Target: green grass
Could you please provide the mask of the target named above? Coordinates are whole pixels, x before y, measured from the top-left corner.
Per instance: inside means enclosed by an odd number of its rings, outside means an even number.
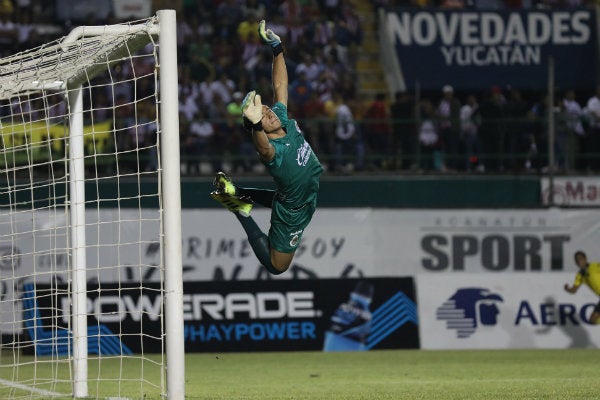
[[[186,393],[188,399],[345,399],[585,399],[598,398],[600,393],[598,350],[586,349],[561,350],[428,351],[420,350],[380,351],[349,353],[297,352],[257,353],[190,354],[186,355]],[[160,394],[150,384],[124,380],[119,385],[115,382],[96,380],[99,376],[103,379],[119,377],[121,368],[116,360],[104,360],[101,365],[102,373],[98,372],[99,362],[90,361],[90,396],[104,398],[116,395],[133,399],[160,399]],[[135,360],[124,365],[122,377],[133,379],[143,364],[149,381],[159,382],[159,374],[155,365],[147,361]],[[48,390],[69,390],[67,383],[61,383]],[[6,389],[0,384],[0,398],[7,398]],[[8,380],[5,368],[0,368],[0,378]],[[20,368],[22,376],[30,369],[31,365]],[[42,363],[37,369],[40,375],[45,367]]]
[[[600,392],[600,381],[598,377],[598,350],[469,351],[415,351],[377,351],[362,353],[298,353],[224,354],[217,357],[201,356],[198,365],[189,358],[186,388],[189,398],[206,399],[457,399],[582,399],[597,398]]]

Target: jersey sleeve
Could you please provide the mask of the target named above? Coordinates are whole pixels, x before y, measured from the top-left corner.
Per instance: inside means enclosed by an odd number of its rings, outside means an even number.
[[[574,281],[573,286],[578,287],[582,285],[583,281],[583,276],[581,273],[577,273]]]
[[[285,145],[282,143],[275,141],[270,141],[273,146],[275,151],[273,159],[268,162],[264,163],[267,167],[272,168],[276,168],[282,165],[283,155],[285,149]]]

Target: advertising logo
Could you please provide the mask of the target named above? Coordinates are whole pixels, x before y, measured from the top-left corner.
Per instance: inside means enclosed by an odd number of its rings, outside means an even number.
[[[187,351],[270,351],[309,350],[340,351],[403,348],[419,348],[418,322],[412,278],[362,278],[360,279],[271,280],[210,282],[184,282],[184,338]]]
[[[73,346],[72,342],[73,333],[66,327],[49,324],[52,319],[47,313],[52,312],[50,307],[38,304],[38,296],[48,301],[48,297],[57,296],[60,291],[36,288],[33,283],[26,283],[23,287],[23,293],[22,298],[24,327],[35,346],[35,354],[39,356],[51,355],[56,356],[66,356],[72,353]],[[118,333],[113,333],[109,327],[103,324],[87,325],[88,354],[110,355],[133,354],[132,350],[122,342]],[[67,309],[67,321],[71,316]],[[64,295],[63,299],[71,300]]]
[[[436,310],[436,320],[445,320],[447,329],[456,330],[457,338],[468,338],[474,333],[479,325],[491,326],[496,325],[499,312],[498,308],[496,304],[503,301],[502,297],[484,288],[461,288]]]
[[[557,177],[551,181],[547,178],[542,178],[540,187],[543,205],[577,206],[578,207],[592,207],[600,205],[600,182],[597,178],[563,177]]]
[[[372,284],[360,281],[349,295],[348,300],[340,305],[331,318],[331,326],[325,334],[324,351],[360,351],[369,350],[408,322],[418,325],[416,306],[402,291],[396,293],[372,312],[370,308],[374,293],[374,288]]]
[[[424,233],[420,240],[422,253],[421,264],[424,270],[433,272],[446,271],[563,271],[567,246],[572,240],[573,233],[567,223],[557,222],[547,214],[527,214],[520,212],[510,213],[482,214],[474,215],[439,214],[433,218],[429,224],[420,227]]]

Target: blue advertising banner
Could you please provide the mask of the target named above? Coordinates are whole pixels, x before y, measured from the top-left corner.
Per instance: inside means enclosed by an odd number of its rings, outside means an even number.
[[[423,90],[438,90],[448,84],[459,90],[476,89],[488,89],[495,85],[504,86],[509,85],[523,89],[542,89],[547,87],[549,56],[554,58],[556,87],[560,89],[593,90],[598,82],[598,50],[596,13],[594,9],[515,11],[495,11],[399,9],[385,14],[383,23],[387,32],[387,38],[394,48],[400,69],[399,73],[407,89],[414,89],[418,83]]]
[[[216,352],[233,351],[286,351],[307,350],[342,351],[400,348],[419,348],[417,311],[415,301],[414,279],[400,278],[239,281],[184,283],[185,299],[184,310],[186,351]]]
[[[310,350],[343,351],[401,348],[419,348],[417,308],[413,277],[399,278],[292,280],[224,281],[185,282],[183,303],[185,352],[282,351]],[[123,353],[160,352],[162,348],[160,311],[162,302],[158,284],[150,283],[142,287],[120,287],[116,284],[102,284],[101,290],[88,286],[88,353],[106,355]],[[71,315],[67,287],[26,284],[23,288],[24,331],[29,339],[36,338],[35,346],[27,346],[27,350],[38,355],[68,355],[72,334],[68,328]]]

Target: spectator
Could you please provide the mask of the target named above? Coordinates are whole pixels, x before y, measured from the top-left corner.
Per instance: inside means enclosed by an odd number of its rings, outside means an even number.
[[[187,85],[184,83],[190,83],[189,81],[185,81],[180,84],[179,97],[180,100],[179,105],[179,110],[182,115],[187,121],[191,121],[199,110],[200,109],[205,107],[203,103],[203,98],[193,85]]]
[[[221,30],[217,33],[222,37],[232,37],[236,31],[239,23],[243,18],[243,12],[236,0],[221,0],[216,7],[216,14],[215,14],[217,25]]]
[[[323,0],[323,8],[328,20],[334,20],[336,16],[340,14],[342,5],[342,1],[340,0]]]
[[[530,127],[527,120],[527,115],[529,108],[520,91],[515,88],[510,88],[509,97],[506,104],[506,111],[505,115],[506,121],[506,152],[507,166],[514,170],[518,170],[524,167],[526,160],[522,156],[529,151],[530,145]]]
[[[245,19],[253,20],[258,22],[266,17],[266,10],[265,6],[263,2],[258,0],[246,0],[241,7],[242,13]]]
[[[482,124],[480,129],[484,159],[483,161],[487,170],[494,171],[504,171],[504,166],[503,159],[505,152],[505,137],[506,129],[505,125],[506,117],[506,100],[500,87],[493,86],[488,98],[483,101],[480,110],[482,120]]]
[[[10,1],[4,1],[0,3],[0,45],[2,54],[5,56],[12,54],[18,49],[18,28],[14,18],[14,7]]]
[[[328,146],[328,143],[324,143],[325,139],[323,124],[326,114],[324,105],[316,91],[311,91],[311,96],[302,109],[300,114],[301,118],[304,118],[304,129],[305,137],[315,152],[318,153],[321,151],[326,154],[331,154],[331,146]]]
[[[135,121],[133,116],[135,115],[134,105],[122,94],[117,97],[114,109],[115,117],[114,128],[116,139],[115,139],[117,151],[122,152],[134,148],[134,144],[133,135],[131,131]]]
[[[438,126],[441,142],[445,167],[455,170],[459,169],[460,133],[460,113],[461,103],[454,95],[454,89],[451,85],[446,85],[442,88],[443,96],[437,108]]]
[[[322,47],[328,44],[333,36],[333,24],[322,15],[311,25],[310,31],[312,34],[312,42],[315,47]]]
[[[395,94],[395,100],[390,107],[390,114],[392,125],[392,151],[395,156],[401,159],[400,165],[396,165],[402,169],[408,169],[416,167],[417,138],[415,132],[415,107],[413,98],[406,91],[400,91]]]
[[[337,88],[336,81],[336,77],[328,71],[323,71],[319,76],[318,80],[314,84],[314,89],[318,94],[322,102],[331,98],[333,91]]]
[[[466,103],[462,106],[460,111],[461,129],[461,136],[465,151],[466,158],[464,165],[465,169],[471,171],[469,170],[475,169],[480,172],[484,172],[484,165],[480,162],[481,146],[479,135],[479,128],[481,124],[481,117],[478,103],[475,95],[472,94],[467,97]]]
[[[188,174],[200,174],[200,163],[211,159],[215,155],[213,147],[215,138],[215,129],[208,116],[207,110],[203,107],[198,110],[198,112],[190,122],[189,129],[185,138],[185,142],[183,148]]]
[[[587,169],[586,163],[582,156],[586,146],[586,134],[583,123],[583,109],[577,101],[574,90],[567,90],[561,104],[566,126],[568,139],[568,150],[566,166],[568,170],[574,168],[580,171]]]
[[[335,57],[328,55],[330,56],[325,56],[325,58],[320,76],[323,76],[324,73],[326,77],[336,87],[340,85],[340,79],[347,75],[345,68]]]
[[[28,43],[37,43],[39,39],[36,28],[31,19],[31,13],[26,11],[19,12],[18,21],[16,25],[17,29],[17,34],[19,49],[23,49],[28,47]]]
[[[528,169],[532,168],[542,170],[547,169],[548,131],[548,95],[544,94],[540,100],[533,104],[528,114],[528,118],[531,120],[529,150],[528,159],[526,163],[526,168]]]
[[[385,167],[388,161],[387,159],[390,153],[391,139],[391,132],[389,122],[388,108],[385,102],[385,93],[377,93],[375,98],[368,107],[363,118],[366,140],[368,151],[371,155],[375,165],[380,168]]]
[[[306,102],[311,98],[313,90],[311,83],[306,77],[306,71],[302,69],[297,75],[295,79],[291,82],[289,92],[289,109],[292,114],[296,115],[302,112],[302,108],[303,109]]]
[[[309,53],[304,53],[303,57],[303,61],[299,64],[297,66],[295,70],[295,75],[297,76],[303,73],[306,80],[311,81],[316,81],[322,69],[316,61],[315,61],[313,56]]]
[[[333,99],[335,106],[335,117],[336,121],[335,128],[335,153],[333,169],[340,172],[350,172],[356,169],[361,170],[364,165],[364,149],[351,108],[346,104],[340,94],[336,92]]]
[[[350,62],[348,54],[348,48],[338,43],[337,38],[333,37],[329,39],[328,44],[323,47],[323,52],[324,56],[330,56],[332,57],[344,66],[345,70],[350,70]]]
[[[193,25],[197,23],[197,16],[194,14],[185,14],[181,20],[177,25],[177,46],[181,49],[186,47],[189,42],[193,43],[194,41],[192,37],[195,31]],[[179,51],[178,55],[181,62],[187,62],[187,51]]]
[[[251,16],[248,16],[238,25],[237,29],[237,33],[239,41],[243,44],[250,42],[256,42],[255,39],[259,39],[258,34],[258,20]]]
[[[363,36],[362,27],[360,22],[360,18],[352,4],[347,3],[349,2],[344,2],[343,7],[343,11],[342,16],[345,27],[349,32],[351,42],[348,46],[352,46],[359,45],[362,41],[362,34]]]
[[[422,117],[419,128],[419,134],[418,134],[420,149],[420,167],[426,171],[441,171],[443,168],[443,164],[441,156],[441,144],[440,137],[438,133],[438,128],[435,108],[430,100],[424,100],[421,105]]]
[[[209,79],[213,80],[215,76],[215,71],[213,66],[210,61],[213,57],[212,48],[208,40],[205,39],[196,32],[192,32],[192,42],[187,47],[187,54],[186,59],[189,66],[189,78],[196,82],[201,82]]]
[[[240,172],[248,172],[252,170],[255,163],[256,152],[251,142],[246,139],[247,133],[243,130],[242,119],[242,114],[241,103],[244,95],[238,91],[233,94],[231,102],[227,106],[227,128],[228,135],[226,147],[232,150],[235,155],[233,158],[234,167]],[[237,148],[237,155],[235,152]]]
[[[589,136],[586,145],[588,160],[588,167],[595,171],[600,170],[600,84],[596,89],[596,93],[591,97],[589,99],[586,106],[585,111],[589,121]]]
[[[241,62],[248,68],[249,65],[256,65],[257,58],[262,49],[263,49],[260,43],[258,36],[251,36],[247,41],[243,42],[243,48],[241,58]]]
[[[345,99],[356,99],[357,93],[357,89],[356,82],[351,74],[347,73],[343,73],[338,79],[338,84],[336,88],[342,95]]]
[[[202,38],[208,39],[214,36],[215,32],[215,26],[213,22],[209,13],[205,11],[199,10],[199,18],[197,24],[198,25],[194,25],[195,30]]]
[[[152,101],[144,100],[137,104],[138,108],[138,118],[135,130],[136,149],[138,150],[138,156],[140,165],[138,167],[140,171],[157,171],[158,167],[158,157],[156,145],[157,139],[157,118],[155,105]]]

